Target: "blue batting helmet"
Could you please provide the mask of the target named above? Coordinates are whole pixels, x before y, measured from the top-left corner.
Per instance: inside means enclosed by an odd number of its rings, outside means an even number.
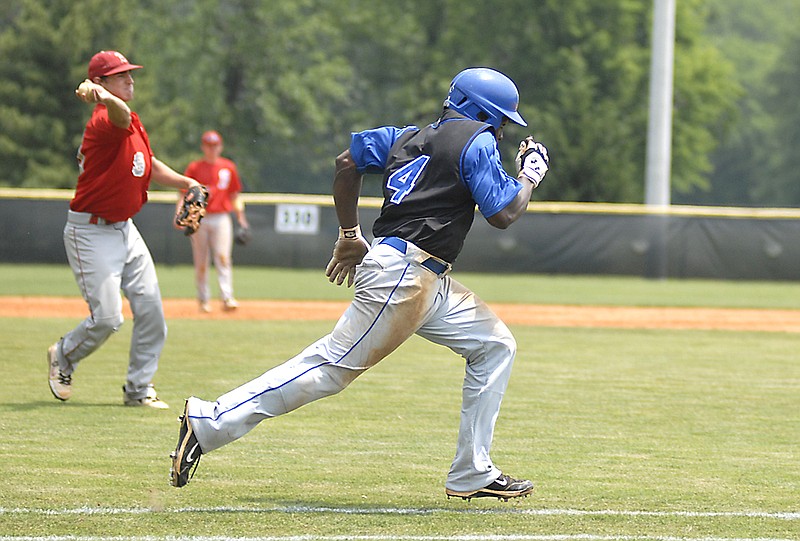
[[[445,106],[473,120],[481,120],[491,125],[498,130],[504,117],[521,126],[527,126],[526,122],[518,112],[519,96],[516,85],[507,77],[498,71],[487,68],[470,68],[462,71],[454,77],[451,83],[449,93],[444,103]],[[486,115],[486,119],[479,117],[480,113]]]

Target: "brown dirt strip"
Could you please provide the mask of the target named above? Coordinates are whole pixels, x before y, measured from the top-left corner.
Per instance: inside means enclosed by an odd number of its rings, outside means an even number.
[[[800,310],[733,309],[707,308],[536,305],[490,303],[497,315],[508,324],[554,327],[590,327],[654,329],[694,329],[800,333]],[[241,300],[239,309],[233,312],[224,312],[218,302],[213,305],[214,311],[208,314],[200,313],[196,301],[189,299],[164,299],[164,308],[167,319],[213,320],[218,319],[245,320],[337,320],[349,303],[340,301],[297,301]],[[0,298],[0,317],[40,318],[45,317],[84,318],[88,312],[85,302],[80,298],[70,297],[6,296]],[[132,317],[126,302],[123,311],[127,320]]]

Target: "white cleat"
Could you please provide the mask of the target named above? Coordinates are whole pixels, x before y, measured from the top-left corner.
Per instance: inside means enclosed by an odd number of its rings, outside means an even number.
[[[71,396],[72,389],[71,386],[71,375],[64,375],[61,371],[59,367],[57,350],[59,346],[58,342],[49,347],[47,354],[49,377],[49,386],[53,396],[59,400],[64,401],[68,400]]]
[[[169,405],[163,401],[158,397],[154,387],[151,383],[147,388],[147,394],[144,398],[134,399],[129,397],[125,391],[125,387],[123,385],[124,406],[140,407],[147,407],[155,409],[169,409]]]

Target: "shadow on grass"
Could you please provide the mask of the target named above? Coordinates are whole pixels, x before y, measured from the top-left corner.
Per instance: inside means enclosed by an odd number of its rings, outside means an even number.
[[[15,412],[25,412],[56,408],[86,409],[99,408],[109,408],[131,410],[131,411],[139,409],[150,411],[156,411],[151,408],[141,408],[123,405],[121,400],[119,401],[104,403],[94,403],[75,401],[60,401],[54,399],[50,400],[41,400],[30,402],[0,402],[0,407],[6,407]],[[159,410],[168,413],[176,410]]]

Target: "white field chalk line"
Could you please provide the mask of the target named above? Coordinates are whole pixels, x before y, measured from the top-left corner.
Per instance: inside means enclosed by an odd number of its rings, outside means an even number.
[[[67,535],[31,537],[27,536],[11,537],[0,536],[0,541],[794,541],[790,539],[771,537],[683,537],[648,535],[603,535],[581,534],[554,534],[552,535],[450,535],[446,536],[432,535],[425,536],[411,535],[336,535],[322,536],[300,535],[257,537],[228,537],[218,536],[186,537],[169,536],[161,537],[149,535],[140,537],[88,536]]]
[[[220,507],[196,508],[188,507],[172,509],[89,507],[84,506],[70,509],[0,508],[0,515],[25,514],[54,516],[65,515],[112,515],[162,513],[168,514],[197,513],[323,513],[365,515],[430,515],[438,513],[452,513],[485,515],[498,514],[507,514],[545,516],[603,516],[650,517],[717,518],[751,518],[795,521],[800,519],[800,512],[772,512],[742,511],[738,512],[662,511],[612,510],[546,509],[471,509],[449,508],[378,508],[356,507],[294,506],[257,508],[241,507]]]

